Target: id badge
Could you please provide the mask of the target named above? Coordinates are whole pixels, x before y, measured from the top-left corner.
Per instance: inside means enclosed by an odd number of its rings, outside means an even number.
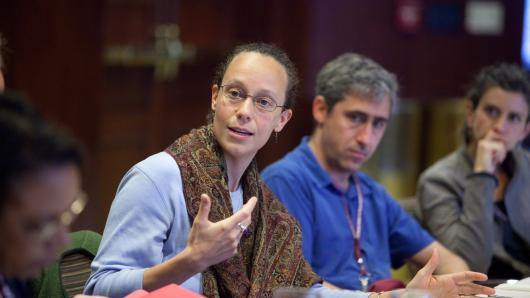
[[[359,280],[361,284],[361,288],[363,292],[367,292],[368,290],[369,281],[370,279],[370,275],[368,274],[362,274],[359,276]]]

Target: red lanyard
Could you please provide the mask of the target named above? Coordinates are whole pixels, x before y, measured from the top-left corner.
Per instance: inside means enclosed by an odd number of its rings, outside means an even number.
[[[367,291],[368,281],[370,275],[366,268],[364,260],[362,255],[361,248],[361,243],[360,243],[362,227],[362,217],[364,197],[362,191],[360,183],[357,176],[353,173],[353,178],[358,198],[358,205],[357,210],[356,225],[354,226],[350,208],[343,192],[341,192],[341,198],[346,216],[349,226],[354,242],[354,250],[355,258],[360,270],[360,277],[359,279],[363,288],[363,291]]]

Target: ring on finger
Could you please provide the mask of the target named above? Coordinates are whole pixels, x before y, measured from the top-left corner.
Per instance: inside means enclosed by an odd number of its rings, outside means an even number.
[[[247,229],[249,227],[243,224],[243,223],[239,222],[237,225],[240,229],[243,234]]]

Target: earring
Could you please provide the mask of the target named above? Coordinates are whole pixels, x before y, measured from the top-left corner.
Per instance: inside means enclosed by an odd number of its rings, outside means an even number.
[[[278,133],[276,130],[274,133],[275,144],[279,143],[278,142]]]

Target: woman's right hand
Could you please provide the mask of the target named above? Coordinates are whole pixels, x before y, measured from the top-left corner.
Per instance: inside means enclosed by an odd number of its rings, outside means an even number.
[[[490,130],[483,139],[478,141],[477,146],[475,157],[474,166],[474,172],[487,172],[493,174],[498,166],[503,162],[506,156],[507,152],[506,146],[504,142],[496,136],[496,133],[492,130]]]
[[[243,231],[240,225],[248,226],[251,222],[251,214],[257,202],[257,197],[250,198],[246,204],[237,212],[231,216],[218,222],[211,222],[208,218],[211,206],[211,200],[208,195],[202,194],[198,213],[194,220],[188,239],[186,250],[189,250],[190,254],[195,261],[200,272],[212,265],[217,264],[233,256],[237,253],[238,247]]]

